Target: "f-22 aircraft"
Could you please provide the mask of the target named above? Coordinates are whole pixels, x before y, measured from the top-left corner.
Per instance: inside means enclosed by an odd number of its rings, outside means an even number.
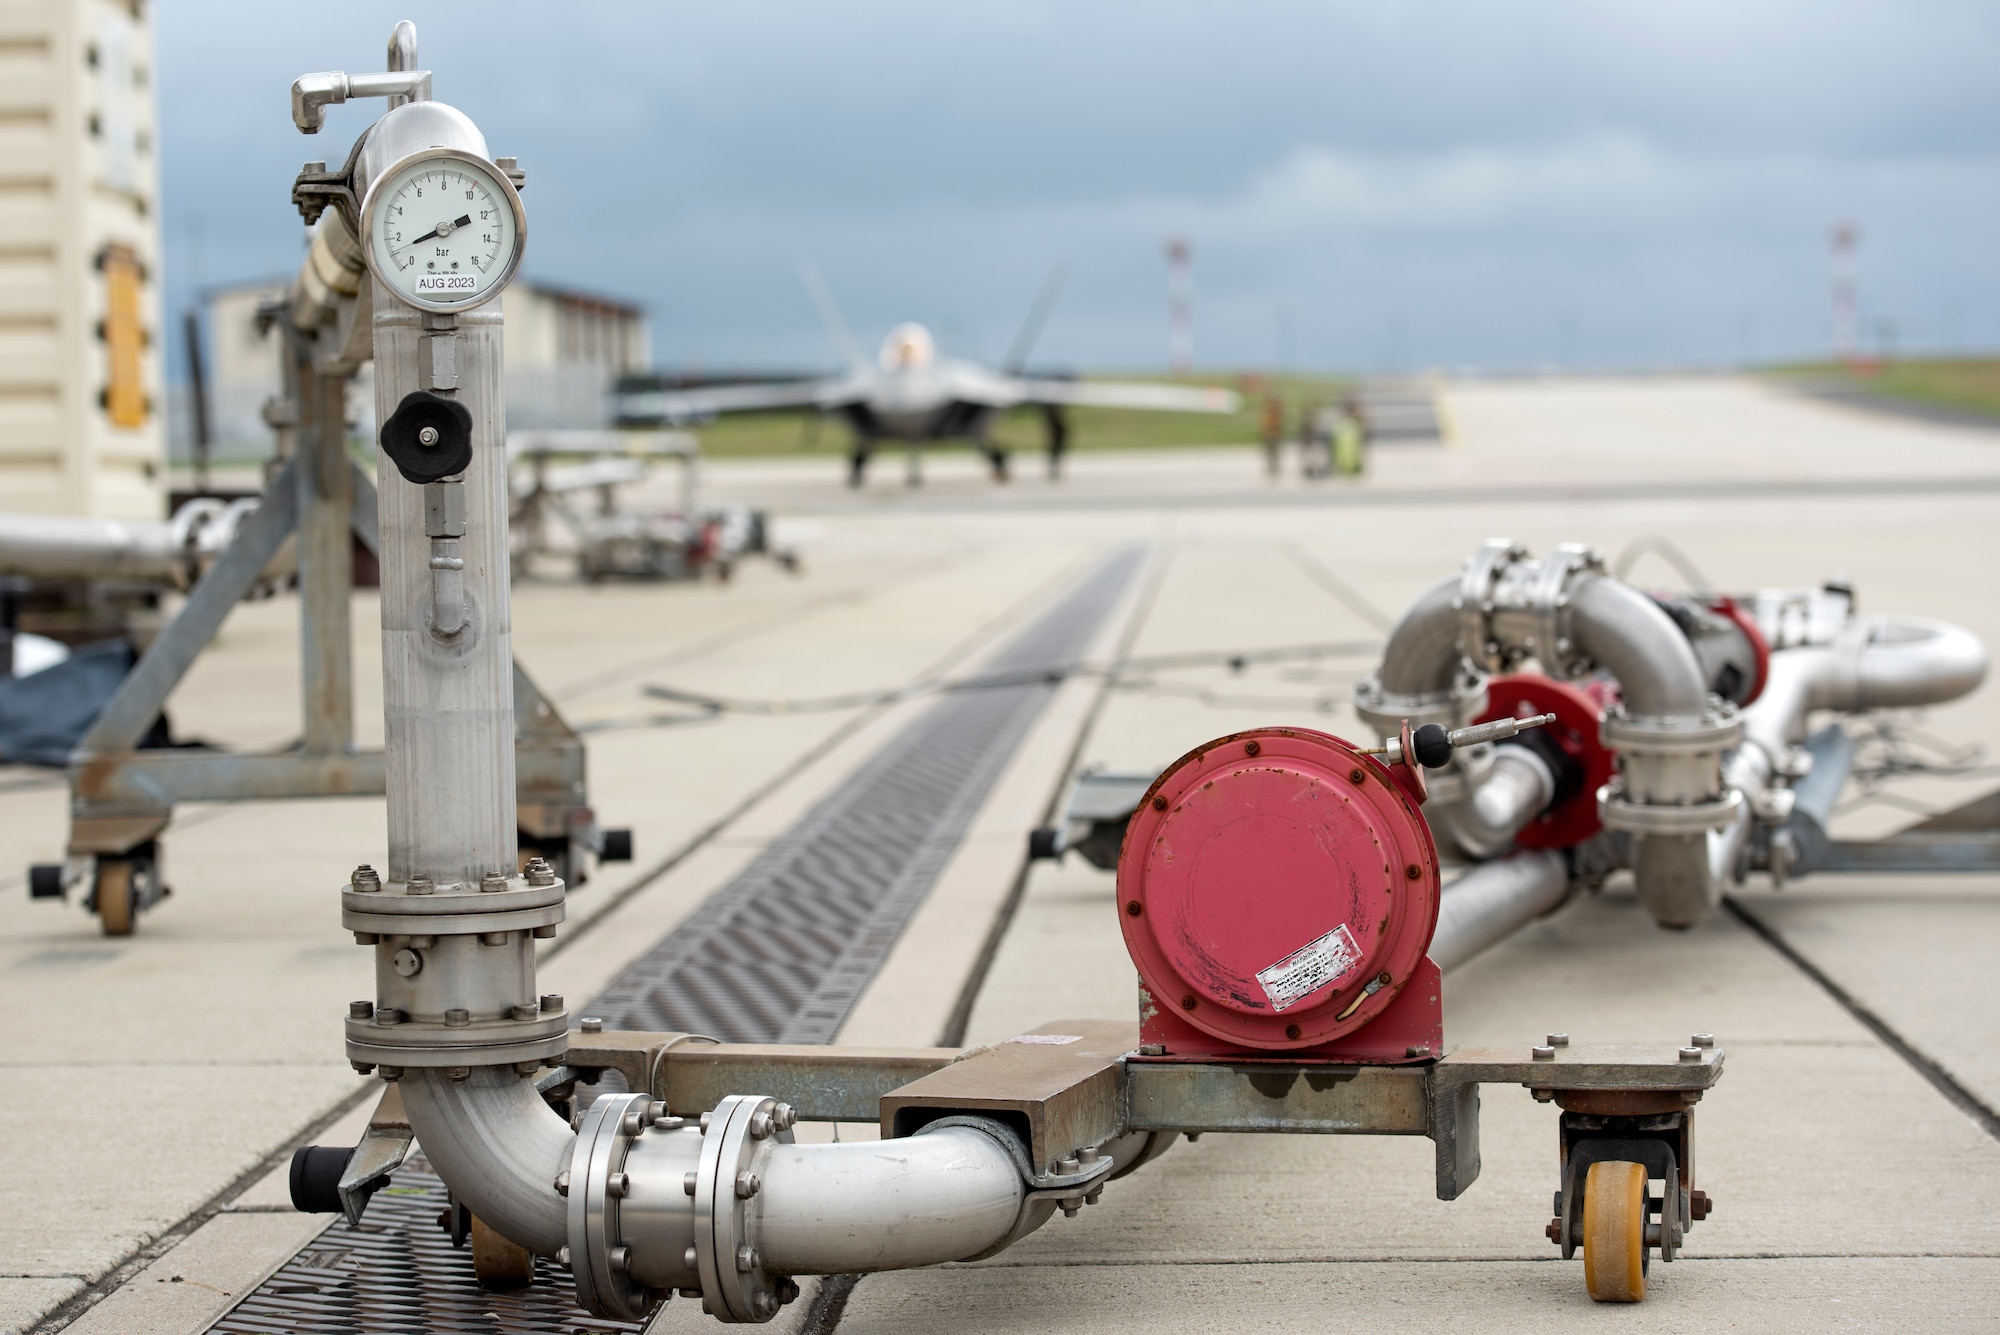
[[[870,457],[886,442],[905,443],[909,450],[909,484],[921,483],[920,454],[925,444],[963,440],[987,455],[996,481],[1008,479],[1008,454],[990,435],[995,420],[1005,411],[1025,407],[1041,410],[1046,424],[1050,477],[1058,476],[1068,441],[1067,408],[1087,406],[1228,414],[1238,410],[1239,395],[1224,389],[1137,383],[1105,383],[1024,374],[1023,365],[1060,288],[1062,271],[1051,273],[998,372],[969,362],[939,357],[928,329],[908,322],[891,329],[873,366],[866,360],[818,274],[806,269],[801,275],[849,369],[831,377],[766,384],[725,385],[686,391],[640,391],[621,395],[618,416],[621,423],[683,425],[734,412],[810,409],[844,418],[852,430],[849,484],[862,486]]]

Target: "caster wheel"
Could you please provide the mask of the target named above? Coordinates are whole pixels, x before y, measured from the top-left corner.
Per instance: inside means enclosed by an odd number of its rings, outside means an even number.
[[[1605,1161],[1591,1164],[1586,1177],[1583,1214],[1583,1243],[1586,1283],[1590,1296],[1597,1302],[1639,1302],[1645,1297],[1648,1250],[1645,1242],[1648,1172],[1643,1164],[1620,1161]]]
[[[93,888],[92,906],[99,917],[102,931],[105,936],[121,937],[131,935],[135,929],[137,909],[136,865],[132,860],[119,858],[98,858],[96,866]]]
[[[510,1291],[528,1287],[534,1279],[534,1258],[526,1249],[515,1244],[487,1226],[476,1216],[472,1216],[470,1234],[474,1272],[481,1287],[489,1291]]]

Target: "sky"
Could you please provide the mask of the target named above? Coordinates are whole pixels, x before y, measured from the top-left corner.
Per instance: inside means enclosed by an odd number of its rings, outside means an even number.
[[[307,157],[338,161],[382,104],[335,106],[319,137],[300,136],[288,119],[289,83],[310,70],[378,70],[395,19],[413,18],[436,97],[461,109],[528,171],[526,276],[639,301],[650,313],[656,362],[668,369],[815,368],[836,361],[797,272],[816,265],[867,346],[902,319],[928,323],[945,353],[997,361],[1054,264],[1069,278],[1033,359],[1052,368],[1159,370],[1170,361],[1165,241],[1180,235],[1192,246],[1195,362],[1208,370],[1487,371],[1701,367],[1826,357],[1834,342],[1832,229],[1852,224],[1862,334],[1869,344],[1906,353],[2000,347],[2000,5],[1969,0],[1720,0],[1304,3],[1298,0],[933,3],[549,3],[280,5],[172,0],[155,6],[169,327],[201,287],[293,272],[302,250],[290,181]]]

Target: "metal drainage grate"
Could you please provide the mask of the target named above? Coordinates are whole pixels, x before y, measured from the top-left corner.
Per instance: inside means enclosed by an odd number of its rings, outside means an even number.
[[[1105,559],[1075,589],[1010,641],[980,673],[1009,683],[950,693],[921,715],[697,910],[688,921],[624,971],[586,1011],[614,1028],[695,1032],[735,1042],[823,1043],[830,1041],[958,845],[1001,770],[1057,687],[1052,669],[1073,662],[1111,611],[1140,566],[1144,551],[1128,548]]]
[[[615,1027],[687,1030],[739,1041],[828,1042],[935,880],[1025,732],[1053,694],[1057,678],[1043,673],[1079,656],[1141,565],[1141,549],[1109,556],[1068,595],[1013,639],[981,674],[1020,682],[949,694],[918,718],[713,897],[686,924],[621,975],[590,1010]],[[411,1159],[372,1201],[363,1229],[336,1222],[210,1329],[220,1335],[470,1332],[486,1335],[594,1335],[641,1331],[645,1324],[597,1319],[577,1308],[568,1271],[538,1259],[534,1285],[514,1293],[487,1293],[475,1281],[469,1251],[455,1250],[436,1220],[448,1201],[445,1188],[420,1156]]]
[[[537,1259],[534,1284],[515,1292],[489,1293],[474,1279],[470,1249],[456,1250],[437,1221],[447,1202],[446,1188],[418,1155],[395,1174],[393,1185],[375,1195],[362,1229],[336,1222],[209,1329],[222,1335],[328,1335],[332,1332],[424,1332],[430,1335],[593,1335],[643,1331],[645,1322],[619,1322],[593,1317],[576,1306],[572,1279],[565,1268]]]

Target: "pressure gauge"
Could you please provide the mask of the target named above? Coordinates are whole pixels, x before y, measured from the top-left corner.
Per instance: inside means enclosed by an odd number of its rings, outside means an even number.
[[[525,215],[513,183],[493,164],[476,155],[452,149],[435,148],[405,158],[380,175],[368,189],[362,218],[368,264],[375,276],[402,301],[426,311],[461,311],[485,303],[502,290],[518,270],[525,239]]]

